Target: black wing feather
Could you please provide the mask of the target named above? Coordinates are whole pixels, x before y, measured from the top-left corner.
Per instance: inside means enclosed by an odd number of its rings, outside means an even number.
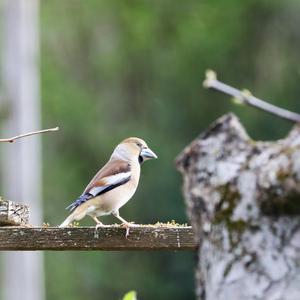
[[[112,185],[109,185],[98,193],[99,194],[93,195],[89,193],[86,193],[82,195],[67,207],[66,208],[67,210],[72,211],[79,206],[89,200],[107,192],[117,187],[126,183],[130,180],[130,177],[129,177],[125,179],[116,184]]]

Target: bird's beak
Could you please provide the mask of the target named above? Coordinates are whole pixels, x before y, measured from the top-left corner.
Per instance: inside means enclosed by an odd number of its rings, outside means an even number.
[[[157,156],[151,149],[147,148],[143,148],[140,154],[140,157],[141,155],[144,159],[145,160],[152,159],[156,158],[155,159],[159,158]]]

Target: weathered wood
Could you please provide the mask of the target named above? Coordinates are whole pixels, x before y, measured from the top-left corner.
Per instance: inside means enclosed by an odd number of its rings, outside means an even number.
[[[2,200],[0,197],[0,226],[13,225],[23,225],[28,224],[29,220],[29,208],[27,205],[21,204],[16,203],[8,200]]]
[[[300,296],[300,178],[300,126],[295,126],[286,138],[272,142],[253,141],[248,135],[236,116],[231,113],[217,120],[211,127],[188,146],[178,158],[177,165],[184,178],[184,193],[188,212],[195,235],[199,243],[196,273],[196,287],[197,299],[206,300],[241,299],[254,300],[298,300]]]
[[[128,239],[125,238],[125,229],[118,226],[111,226],[103,228],[99,228],[96,232],[95,227],[73,227],[69,228],[43,227],[0,227],[0,250],[28,250],[32,251],[41,250],[53,250],[57,251],[72,250],[159,250],[174,250],[178,251],[195,250],[196,246],[191,227],[165,227],[145,226],[135,227],[130,229],[130,233]]]

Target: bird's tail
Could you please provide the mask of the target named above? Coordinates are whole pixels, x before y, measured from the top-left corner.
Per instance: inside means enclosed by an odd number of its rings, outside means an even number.
[[[63,223],[59,225],[60,228],[65,227],[66,227],[75,220],[74,219],[73,213],[67,217],[63,222]]]
[[[75,209],[64,221],[59,227],[66,227],[74,221],[78,221],[85,217],[85,216],[87,212],[86,208],[83,204],[82,206],[75,208]]]

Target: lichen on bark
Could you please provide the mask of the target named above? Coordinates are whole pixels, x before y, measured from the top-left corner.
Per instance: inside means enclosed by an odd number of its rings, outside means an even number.
[[[0,196],[0,226],[13,225],[13,226],[24,225],[28,224],[29,220],[29,207],[26,205],[13,202],[8,200],[3,200]]]
[[[197,299],[300,299],[300,219],[300,127],[296,125],[285,139],[272,142],[253,141],[248,135],[236,116],[232,114],[227,114],[219,119],[205,132],[184,149],[177,159],[177,166],[183,176],[184,184],[183,188],[188,214],[199,245],[196,277]]]

